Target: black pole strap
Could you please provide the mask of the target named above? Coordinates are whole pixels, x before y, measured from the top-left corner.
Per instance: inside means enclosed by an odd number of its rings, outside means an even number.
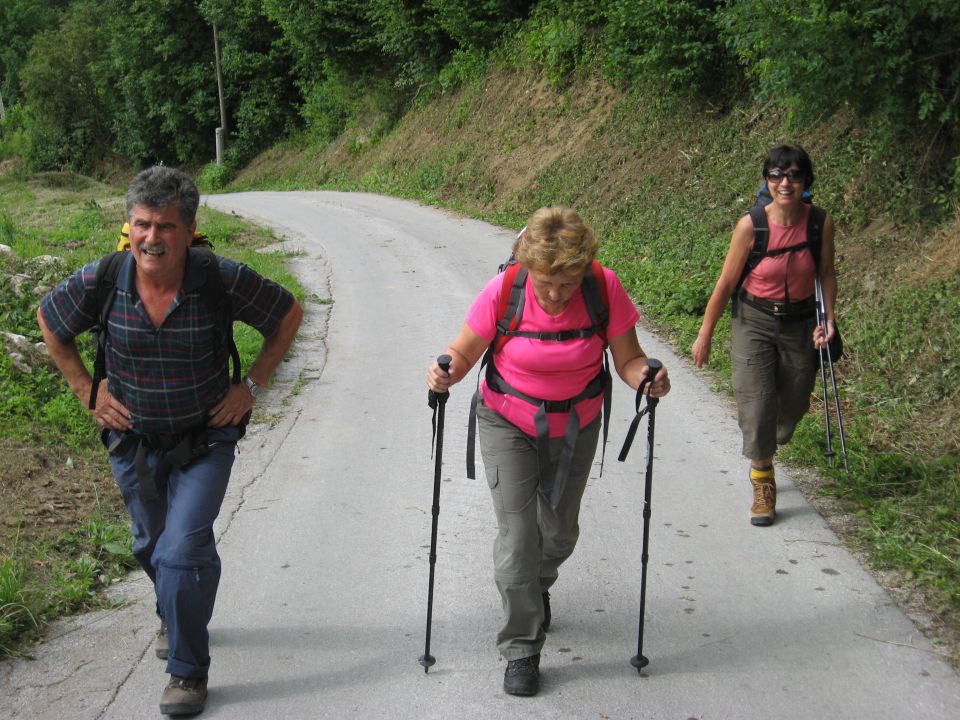
[[[617,461],[624,462],[635,438],[641,419],[657,405],[658,399],[649,396],[649,391],[652,386],[653,379],[662,367],[662,363],[658,360],[651,358],[647,359],[648,370],[647,374],[638,387],[635,400],[636,413],[630,425],[621,451]],[[641,403],[645,394],[647,398],[646,405],[641,411]]]

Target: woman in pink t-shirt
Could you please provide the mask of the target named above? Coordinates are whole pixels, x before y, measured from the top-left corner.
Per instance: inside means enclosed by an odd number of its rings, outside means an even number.
[[[499,652],[507,661],[503,690],[512,695],[533,695],[538,691],[540,654],[551,619],[548,590],[557,579],[559,566],[572,554],[579,535],[578,519],[580,503],[598,443],[603,396],[609,377],[604,361],[604,347],[609,344],[617,374],[635,390],[646,377],[648,366],[634,329],[639,315],[615,273],[596,264],[597,239],[574,210],[562,207],[548,207],[535,212],[513,247],[519,269],[516,291],[504,290],[504,273],[490,280],[472,304],[463,327],[445,352],[453,359],[448,373],[434,362],[427,372],[427,384],[433,392],[444,393],[467,374],[493,342],[496,350],[486,365],[486,373],[476,399],[481,451],[499,527],[494,546],[495,579],[503,602],[505,623],[498,635]],[[501,300],[522,303],[519,323],[504,336],[498,333],[498,319],[502,321]],[[654,377],[649,394],[661,398],[671,387],[665,368]]]
[[[709,360],[714,328],[734,292],[733,343],[733,381],[743,442],[743,454],[750,459],[750,479],[754,492],[749,515],[752,525],[769,526],[775,521],[776,491],[773,460],[778,445],[789,443],[796,425],[808,409],[818,367],[816,348],[827,346],[836,334],[834,311],[837,291],[834,263],[834,227],[829,215],[805,201],[804,194],[814,182],[812,161],[801,147],[782,145],[770,150],[762,170],[770,200],[761,215],[769,229],[767,253],[739,285],[754,246],[756,225],[749,214],[740,219],[734,231],[723,268],[707,306],[698,336],[691,351],[698,368]],[[816,323],[815,277],[819,273],[824,298],[827,333]],[[819,268],[815,260],[815,248],[808,246],[808,227],[820,227]]]

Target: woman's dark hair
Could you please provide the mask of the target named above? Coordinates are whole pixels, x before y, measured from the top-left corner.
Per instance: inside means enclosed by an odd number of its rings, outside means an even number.
[[[763,164],[762,174],[765,179],[769,171],[774,168],[785,170],[789,168],[791,164],[795,164],[799,170],[806,178],[804,189],[808,189],[814,184],[814,175],[811,158],[800,145],[779,145],[770,150]]]

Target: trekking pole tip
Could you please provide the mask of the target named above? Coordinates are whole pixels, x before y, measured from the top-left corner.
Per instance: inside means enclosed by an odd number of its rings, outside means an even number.
[[[436,659],[432,655],[428,654],[425,654],[419,657],[418,661],[424,668],[425,675],[428,672],[430,667],[436,663]]]
[[[638,673],[642,675],[642,669],[647,666],[649,662],[648,658],[642,655],[638,654],[631,658],[631,665],[637,669]]]

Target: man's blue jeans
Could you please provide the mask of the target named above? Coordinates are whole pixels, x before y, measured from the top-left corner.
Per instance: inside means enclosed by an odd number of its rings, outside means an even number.
[[[143,500],[135,464],[136,446],[131,444],[110,455],[116,481],[122,493],[131,522],[135,557],[154,583],[159,616],[166,622],[169,645],[167,672],[180,677],[206,678],[210,664],[208,624],[212,616],[221,569],[213,528],[225,494],[235,456],[237,442],[244,433],[239,427],[208,429],[210,452],[183,468],[172,468],[166,481],[158,485],[159,498],[151,503]],[[161,457],[159,451],[150,451],[147,460],[151,473]]]

